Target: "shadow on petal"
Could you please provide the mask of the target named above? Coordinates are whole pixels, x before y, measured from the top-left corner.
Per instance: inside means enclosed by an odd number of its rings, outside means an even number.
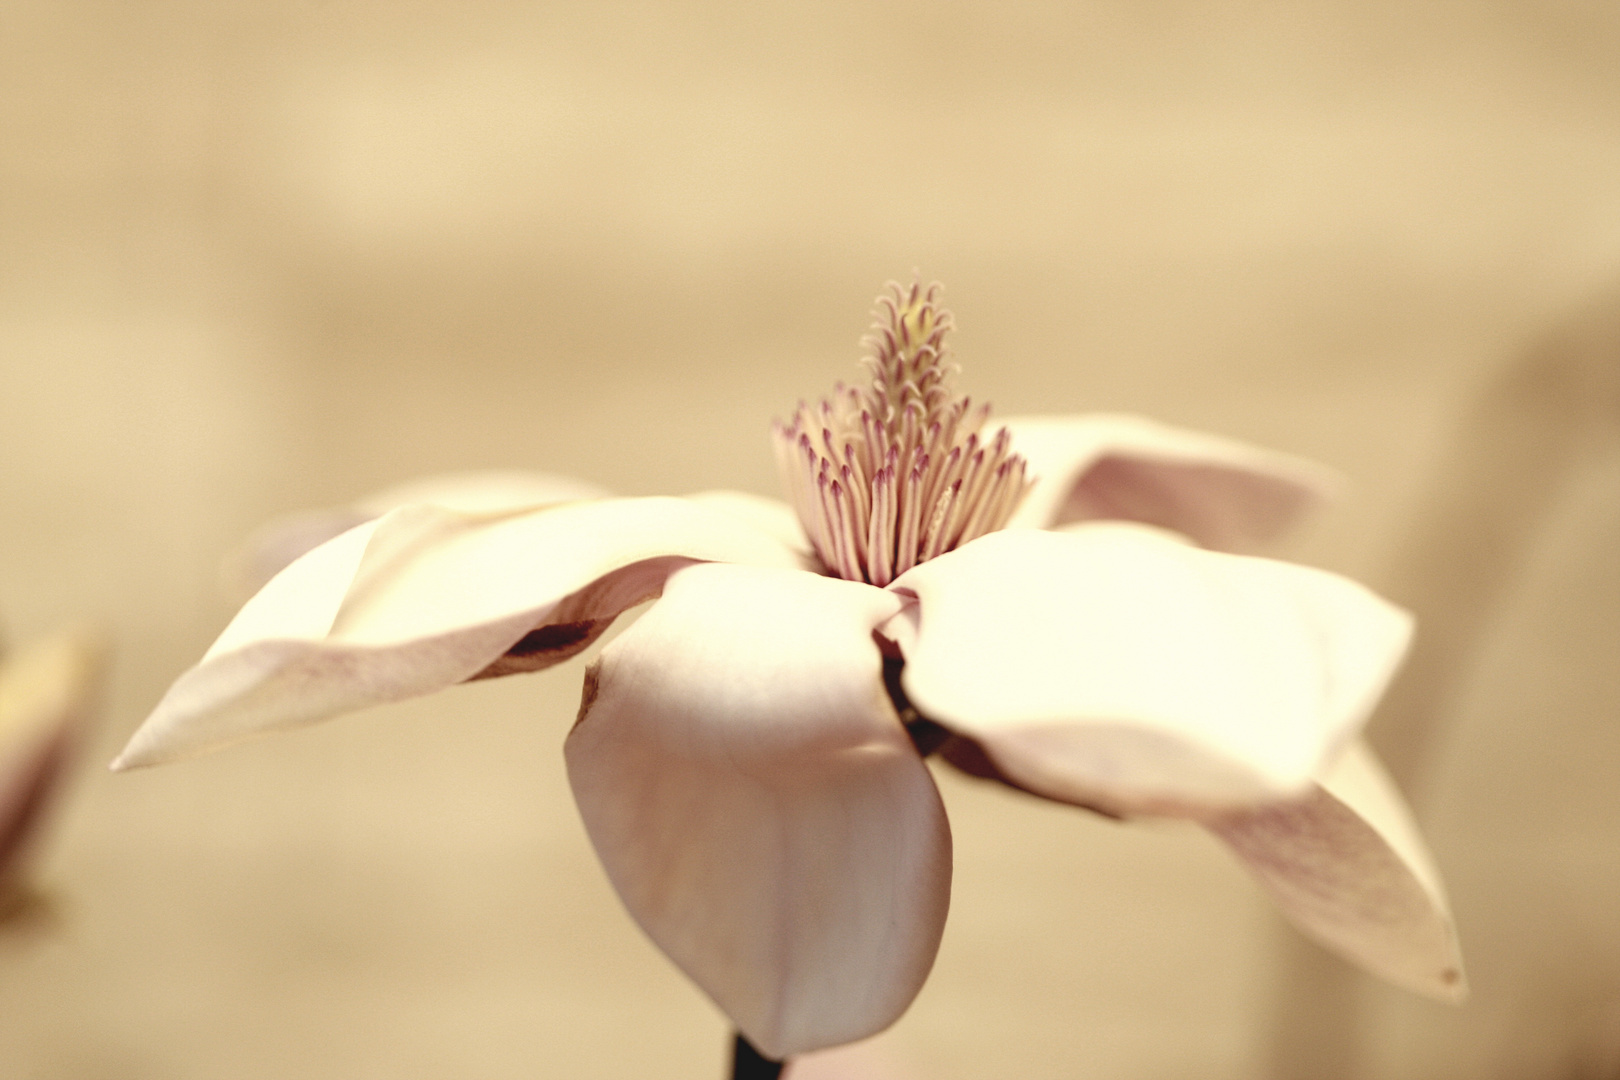
[[[1211,549],[1245,553],[1263,548],[1338,487],[1337,475],[1313,462],[1216,436],[1185,430],[1135,416],[1099,414],[1073,417],[1017,417],[1006,420],[1016,451],[1028,457],[1033,484],[1013,521],[1018,526],[1046,528],[1079,521],[1126,520],[1174,530]]]

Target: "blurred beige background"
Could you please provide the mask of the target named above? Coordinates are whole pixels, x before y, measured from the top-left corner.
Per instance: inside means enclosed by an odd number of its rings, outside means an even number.
[[[229,618],[219,559],[269,515],[346,499],[421,472],[508,465],[572,473],[626,493],[776,489],[765,433],[771,415],[849,375],[877,287],[914,270],[947,283],[966,388],[1006,412],[1132,410],[1312,456],[1345,472],[1348,495],[1282,554],[1357,576],[1419,612],[1421,645],[1374,731],[1417,806],[1452,892],[1476,994],[1455,1010],[1378,987],[1290,936],[1235,864],[1195,829],[1120,826],[946,777],[958,861],[951,921],[932,982],[885,1042],[923,1078],[1590,1078],[1620,1076],[1620,8],[1608,0],[1391,3],[750,4],[7,1],[0,9],[0,615],[13,639],[82,619],[110,624],[119,650],[104,722],[40,867],[35,902],[0,930],[0,1075],[48,1080],[719,1076],[725,1023],[641,937],[609,893],[571,808],[558,747],[577,705],[579,667],[474,686],[161,770],[110,777],[100,766]]]

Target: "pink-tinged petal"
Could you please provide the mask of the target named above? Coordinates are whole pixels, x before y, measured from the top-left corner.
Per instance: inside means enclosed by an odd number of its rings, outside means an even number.
[[[347,506],[300,511],[278,517],[256,530],[225,562],[224,576],[235,594],[244,597],[253,595],[281,570],[303,554],[350,529],[398,507],[419,503],[472,513],[502,512],[567,502],[608,497],[609,493],[595,484],[569,477],[514,471],[493,471],[437,475],[409,481],[372,493]]]
[[[545,668],[584,649],[623,611],[658,594],[667,575],[695,561],[720,560],[784,567],[797,567],[799,554],[730,515],[675,498],[586,501],[519,513],[472,514],[423,505],[403,507],[338,537],[290,565],[246,605],[199,665],[179,678],[114,765],[144,765],[186,756],[264,731],[302,725],[377,703],[426,694],[472,678]]]
[[[890,1055],[885,1054],[869,1042],[842,1046],[794,1058],[787,1066],[783,1074],[784,1080],[916,1080],[916,1074],[900,1064]]]
[[[902,687],[921,714],[978,743],[995,767],[1014,784],[1044,796],[1117,814],[1191,814],[1298,794],[1363,723],[1403,654],[1410,634],[1410,618],[1357,584],[1324,571],[1269,560],[1207,551],[1157,529],[1125,523],[1093,523],[1058,532],[1014,530],[991,534],[907,572],[890,587],[919,601],[884,629],[905,655]]]
[[[1213,550],[1253,552],[1286,529],[1338,485],[1334,473],[1310,461],[1124,414],[1072,417],[1020,417],[1002,421],[1011,433],[1013,449],[1026,457],[1034,483],[1012,520],[1013,527],[1047,528],[1070,522],[1104,519],[1130,520],[1176,530]]]
[[[1204,824],[1231,846],[1301,930],[1365,969],[1403,987],[1441,1000],[1460,1001],[1467,993],[1456,934],[1440,880],[1402,798],[1371,752],[1357,741],[1346,750],[1305,798],[1209,819]]]
[[[100,636],[84,630],[60,634],[33,644],[0,663],[0,893],[15,885],[40,821],[58,785],[72,751],[92,713],[105,666],[107,649]]]
[[[703,564],[673,575],[660,602],[608,646],[588,679],[580,719],[565,745],[569,775],[588,832],[610,878],[631,914],[661,949],[715,1000],[756,1047],[777,1059],[866,1037],[895,1021],[920,989],[938,947],[948,902],[951,844],[942,804],[885,691],[873,627],[899,610],[901,598],[870,586],[803,573]]]

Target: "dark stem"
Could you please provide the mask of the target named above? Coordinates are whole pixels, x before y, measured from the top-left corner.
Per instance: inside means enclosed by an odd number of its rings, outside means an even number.
[[[735,1035],[732,1065],[731,1080],[778,1080],[782,1073],[785,1063],[774,1061],[763,1056],[740,1032]]]

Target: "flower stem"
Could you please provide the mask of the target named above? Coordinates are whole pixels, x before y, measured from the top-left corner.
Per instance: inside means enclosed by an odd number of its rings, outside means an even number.
[[[786,1063],[774,1061],[765,1057],[739,1032],[735,1035],[732,1064],[731,1080],[778,1080]]]

